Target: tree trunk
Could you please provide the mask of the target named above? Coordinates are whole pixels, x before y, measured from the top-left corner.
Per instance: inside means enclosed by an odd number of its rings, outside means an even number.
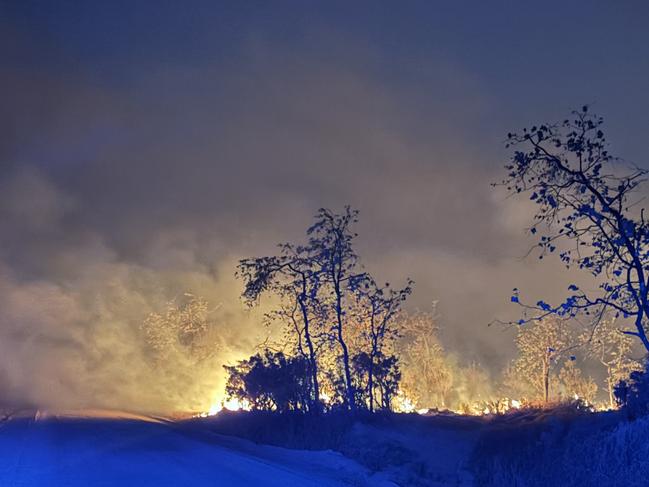
[[[544,393],[544,401],[547,405],[549,398],[549,374],[550,370],[549,361],[549,356],[550,352],[548,350],[547,355],[548,353],[547,360],[544,362],[543,367]]]
[[[635,322],[638,335],[646,350],[649,352],[649,340],[646,334],[643,323],[643,313],[638,313],[638,315]],[[645,305],[641,307],[645,316],[649,318],[649,306]],[[646,301],[646,289],[642,283],[641,286],[641,292],[643,292],[645,296],[642,301]]]
[[[372,412],[374,411],[374,405],[373,386],[374,388],[373,376],[374,354],[370,354],[370,362],[368,370],[368,383],[369,405],[369,411]]]
[[[340,280],[334,276],[334,285],[336,297],[337,336],[342,350],[344,371],[345,377],[347,397],[348,407],[351,411],[355,411],[355,396],[352,382],[350,365],[349,364],[349,357],[348,348],[344,340],[343,333],[342,310],[342,296],[340,286]]]
[[[355,395],[354,393],[351,375],[351,371],[349,363],[349,355],[347,346],[343,338],[342,332],[342,328],[340,325],[338,328],[338,339],[342,349],[343,355],[343,362],[346,386],[347,398],[348,406],[351,411],[355,411]]]
[[[368,369],[368,382],[369,404],[369,408],[370,412],[374,412],[374,394],[373,396],[374,378],[373,369],[375,356],[377,355],[378,343],[378,339],[375,330],[374,322],[375,316],[375,310],[373,306],[372,313],[370,322],[371,330],[371,344],[370,361]]]
[[[310,370],[314,391],[314,396],[312,404],[316,413],[320,413],[322,408],[321,407],[319,389],[317,361],[314,347],[311,339],[309,327],[310,323],[307,310],[304,301],[304,295],[301,295],[299,301],[301,310],[303,315],[305,339],[309,353]]]
[[[611,366],[607,365],[607,381],[609,397],[609,405],[612,410],[615,406],[614,401],[613,386],[611,372],[610,367]]]

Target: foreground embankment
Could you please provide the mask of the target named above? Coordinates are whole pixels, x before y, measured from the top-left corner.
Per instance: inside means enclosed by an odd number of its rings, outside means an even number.
[[[394,414],[354,415],[339,413],[316,416],[259,412],[225,412],[213,417],[178,420],[109,411],[39,412],[13,414],[0,421],[0,486],[202,486],[308,485],[329,486],[548,486],[644,486],[649,475],[649,417],[631,421],[619,412],[593,413],[568,407],[542,410],[521,410],[498,416],[481,416]]]
[[[215,417],[189,421],[194,427],[246,438],[252,441],[297,449],[334,450],[372,470],[383,474],[399,485],[426,486],[434,485],[527,486],[568,485],[573,486],[646,485],[649,474],[649,419],[628,420],[622,413],[614,412],[591,413],[567,406],[548,409],[517,410],[505,415],[485,416],[394,414],[359,415],[332,414],[317,418],[296,414],[280,415],[262,412],[225,413]]]
[[[0,423],[0,487],[131,487],[191,487],[291,486],[366,487],[395,485],[382,477],[335,451],[297,451],[255,444],[242,439],[220,435],[206,430],[198,431],[181,423],[138,415],[107,412],[86,411],[76,414],[47,412],[15,414]]]

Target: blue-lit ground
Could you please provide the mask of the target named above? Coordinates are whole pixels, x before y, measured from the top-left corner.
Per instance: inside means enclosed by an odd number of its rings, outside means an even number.
[[[375,415],[352,419],[343,415],[320,418],[262,413],[227,413],[177,422],[120,413],[91,413],[82,417],[71,414],[20,414],[0,425],[0,486],[311,486],[498,486],[502,485],[645,486],[649,473],[649,446],[646,441],[649,425],[647,418],[631,421],[618,412],[580,413],[566,409],[553,411],[517,411],[503,416],[481,417],[446,415]]]
[[[334,452],[297,451],[268,446],[259,446],[247,441],[190,428],[182,424],[132,416],[92,418],[88,417],[79,418],[55,416],[39,417],[26,415],[4,422],[0,428],[0,485],[5,486],[195,486],[283,486],[392,485],[358,464]]]

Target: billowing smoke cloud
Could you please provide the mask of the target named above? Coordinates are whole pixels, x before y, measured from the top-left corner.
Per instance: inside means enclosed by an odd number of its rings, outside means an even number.
[[[531,243],[523,235],[530,209],[491,187],[506,156],[501,143],[504,133],[527,121],[500,114],[499,100],[473,71],[440,52],[406,55],[399,78],[382,52],[361,37],[313,28],[304,43],[285,42],[259,30],[218,33],[201,26],[187,45],[168,39],[127,49],[118,38],[118,52],[104,53],[104,38],[84,49],[43,32],[29,36],[18,28],[2,30],[6,74],[0,81],[5,115],[0,153],[0,391],[5,402],[51,406],[101,406],[164,411],[204,407],[222,385],[221,364],[251,352],[267,333],[260,323],[260,312],[248,312],[239,301],[240,284],[233,277],[237,258],[274,252],[276,242],[300,239],[317,207],[351,204],[361,210],[359,250],[369,270],[390,281],[414,277],[417,288],[409,306],[423,308],[438,299],[446,348],[498,371],[511,354],[511,336],[487,325],[494,317],[509,318],[517,311],[508,304],[511,288],[518,286],[533,296],[552,300],[573,280],[556,265],[538,265],[534,259],[520,260]],[[162,376],[152,363],[139,327],[145,316],[186,291],[203,296],[219,310],[212,316],[220,344],[217,354],[190,374]],[[564,116],[562,105],[551,116]]]
[[[193,242],[178,235],[179,244],[163,235],[151,249],[163,265],[143,264],[119,258],[103,241],[102,236],[86,229],[74,234],[63,231],[66,212],[74,212],[75,205],[36,172],[28,170],[4,182],[2,203],[4,254],[0,277],[0,351],[2,357],[0,383],[4,403],[17,406],[60,407],[109,407],[162,412],[205,409],[223,388],[221,364],[241,357],[242,350],[249,351],[263,338],[264,331],[257,328],[260,316],[243,310],[230,275],[236,262],[224,253],[214,253],[215,261],[226,269],[227,278],[223,279],[216,268],[207,268],[195,262]],[[142,333],[141,325],[148,313],[164,311],[167,301],[181,297],[186,291],[198,293],[208,299],[215,311],[210,318],[211,332],[218,335],[213,356],[208,360],[191,364],[179,362],[160,369]]]

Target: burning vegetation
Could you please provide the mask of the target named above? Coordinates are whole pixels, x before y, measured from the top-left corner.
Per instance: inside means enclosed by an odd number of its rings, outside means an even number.
[[[561,238],[576,244],[560,254],[565,264],[577,263],[596,277],[613,276],[616,284],[603,283],[605,298],[591,299],[574,285],[569,286],[574,295],[556,309],[540,300],[536,306],[525,306],[526,317],[510,325],[519,327],[514,338],[518,354],[497,378],[478,363],[465,364],[446,351],[439,338],[436,311],[408,313],[403,309],[414,283],[406,277],[402,288],[380,283],[362,264],[355,249],[358,212],[348,207],[340,214],[321,208],[302,242],[281,244],[275,255],[240,260],[237,275],[244,284],[243,299],[252,308],[265,298],[271,304],[265,322],[282,332],[265,342],[253,356],[226,366],[225,396],[217,408],[314,412],[345,410],[420,412],[448,411],[464,414],[496,414],[529,406],[576,402],[589,409],[615,409],[615,387],[632,373],[642,369],[642,360],[634,359],[636,340],[644,334],[644,308],[633,308],[631,298],[641,298],[634,288],[645,269],[636,269],[633,259],[643,256],[644,222],[631,219],[623,204],[644,171],[636,171],[626,177],[603,175],[602,167],[612,159],[604,148],[601,120],[588,115],[586,108],[560,127],[545,126],[509,137],[513,144],[532,144],[531,153],[516,152],[506,184],[518,193],[536,188],[531,199],[541,206],[531,233],[543,226],[563,225],[561,230],[541,240],[542,256],[554,252]],[[185,347],[201,350],[203,328],[191,321],[201,313],[189,314],[177,328]],[[144,324],[149,337],[167,343],[157,329],[159,317]],[[636,331],[625,330],[621,316],[636,316]],[[624,267],[639,274],[636,279],[618,279]],[[553,153],[545,146],[552,143],[559,152]],[[520,304],[518,289],[511,300]],[[622,232],[615,239],[610,232]]]
[[[461,358],[443,345],[435,302],[429,310],[410,312],[404,309],[415,282],[405,277],[400,287],[380,282],[362,263],[356,249],[358,212],[348,206],[340,213],[321,208],[301,242],[280,244],[275,254],[239,260],[236,275],[243,284],[242,298],[248,307],[261,309],[268,334],[252,355],[233,354],[218,331],[218,308],[199,295],[187,293],[168,303],[164,309],[149,314],[140,326],[151,367],[174,382],[199,383],[198,376],[207,371],[212,378],[211,396],[187,408],[205,415],[225,410],[260,410],[281,412],[384,411],[480,415],[504,413],[513,409],[576,402],[589,409],[613,409],[619,406],[615,387],[643,368],[641,349],[645,309],[632,307],[639,276],[628,282],[622,277],[625,264],[634,273],[633,257],[643,258],[644,220],[638,220],[622,205],[644,172],[636,171],[627,176],[602,176],[602,167],[612,159],[604,149],[600,120],[583,111],[560,127],[548,126],[509,137],[513,144],[532,144],[531,152],[517,152],[509,168],[509,188],[518,193],[536,188],[532,200],[540,206],[531,234],[545,227],[551,236],[541,238],[541,257],[553,252],[562,240],[574,243],[574,248],[564,244],[561,259],[568,265],[576,263],[596,277],[610,277],[602,284],[603,298],[590,298],[574,284],[568,288],[574,294],[557,308],[540,301],[534,307],[522,303],[517,288],[510,300],[524,308],[524,319],[505,324],[516,346],[516,355],[500,373]],[[611,231],[635,231],[634,242],[624,235],[614,240]],[[588,167],[570,165],[571,158],[581,158],[588,153]],[[617,206],[598,198],[598,194],[612,194]],[[628,330],[626,318],[636,316],[635,330]],[[552,142],[559,150],[555,155],[542,145]],[[582,196],[590,192],[593,204],[587,208]],[[565,185],[575,185],[576,194],[566,192]],[[527,171],[534,169],[535,177],[528,181]],[[563,229],[551,233],[559,222]]]
[[[298,270],[292,256],[242,261],[248,288],[256,286],[254,301],[264,291],[279,290],[277,308],[267,313],[267,321],[283,323],[281,339],[266,342],[255,355],[225,367],[227,378],[224,397],[210,411],[247,409],[286,412],[291,411],[378,410],[425,414],[446,413],[470,415],[501,414],[516,409],[546,407],[569,402],[591,411],[617,408],[614,387],[633,371],[641,369],[641,362],[631,358],[633,343],[631,337],[619,331],[614,318],[601,320],[593,329],[579,329],[575,323],[553,316],[519,327],[515,336],[517,355],[497,379],[477,363],[460,366],[456,357],[446,351],[439,338],[438,318],[435,311],[407,313],[400,308],[409,293],[409,286],[399,291],[379,289],[364,270],[348,267],[345,274],[358,280],[337,298],[334,290],[328,295],[326,280],[312,269]],[[602,388],[585,370],[593,371],[599,365]],[[346,383],[345,352],[347,357],[350,383]],[[348,388],[352,387],[354,404],[350,406]],[[334,214],[333,221],[343,218]],[[338,305],[341,319],[337,320]]]

